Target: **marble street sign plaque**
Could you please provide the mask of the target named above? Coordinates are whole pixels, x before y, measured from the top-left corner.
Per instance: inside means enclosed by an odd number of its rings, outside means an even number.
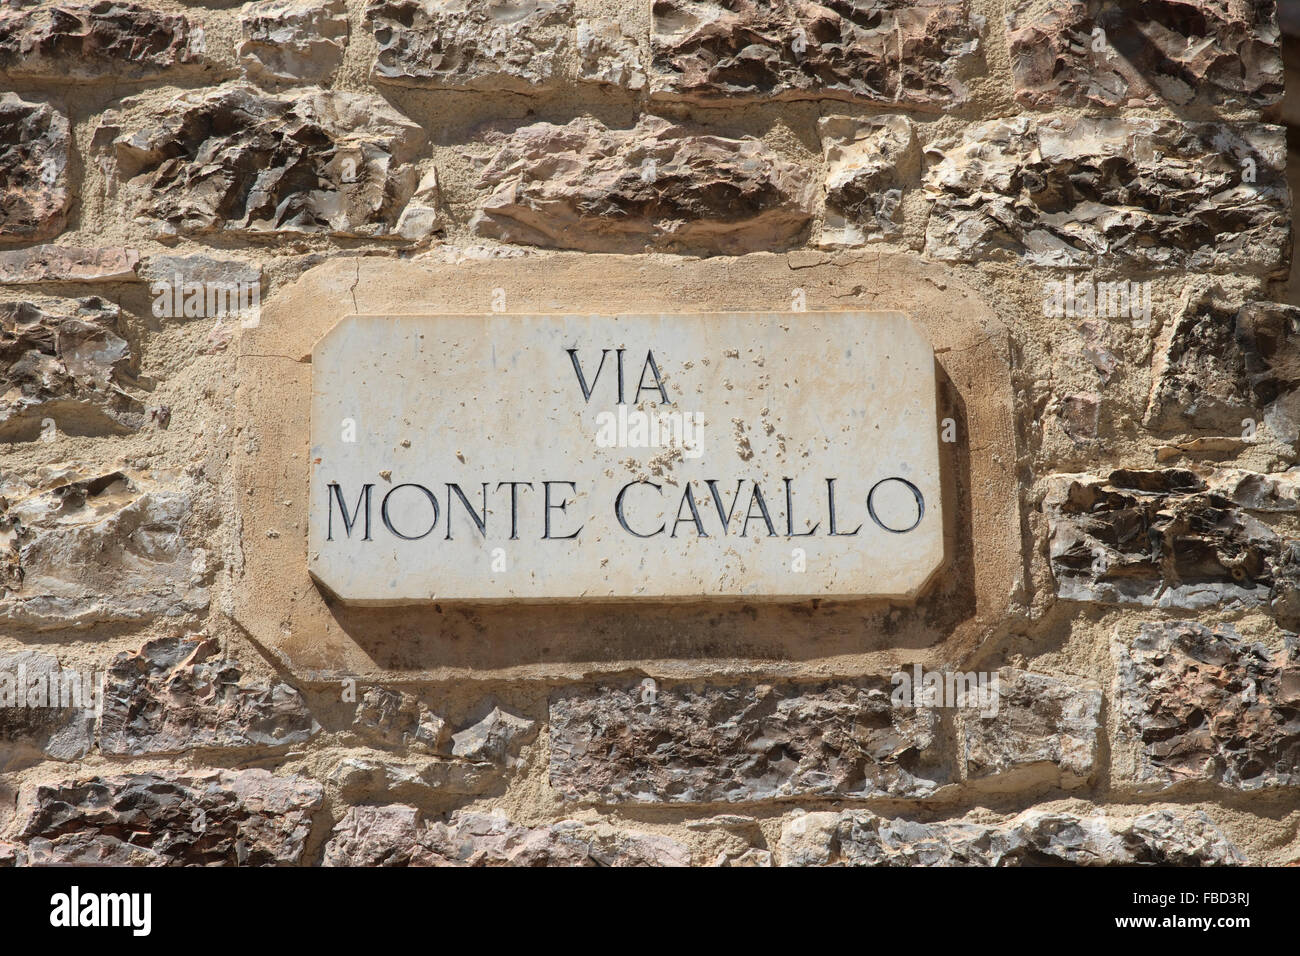
[[[344,317],[313,350],[308,561],[314,580],[345,603],[382,605],[443,601],[473,602],[704,599],[912,598],[944,563],[934,356],[930,345],[904,314],[883,312],[618,315],[368,315]]]

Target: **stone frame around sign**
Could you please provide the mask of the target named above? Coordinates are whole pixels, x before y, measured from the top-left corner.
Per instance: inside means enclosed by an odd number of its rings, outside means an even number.
[[[258,325],[242,330],[236,387],[238,433],[231,502],[239,517],[240,545],[231,559],[226,601],[231,618],[302,680],[580,679],[595,673],[651,672],[664,678],[753,673],[816,677],[886,672],[913,663],[959,662],[1010,615],[1027,590],[1011,365],[1007,331],[981,296],[943,268],[900,257],[828,254],[798,265],[774,253],[698,260],[659,255],[603,256],[598,270],[587,256],[560,253],[511,258],[406,261],[363,257],[333,260],[311,270],[264,305]],[[777,604],[758,600],[530,605],[441,604],[386,607],[351,607],[331,600],[307,574],[306,547],[311,352],[316,341],[344,315],[462,313],[476,311],[589,313],[844,310],[905,311],[935,347],[940,422],[950,418],[955,441],[940,443],[947,564],[915,602],[812,600]]]

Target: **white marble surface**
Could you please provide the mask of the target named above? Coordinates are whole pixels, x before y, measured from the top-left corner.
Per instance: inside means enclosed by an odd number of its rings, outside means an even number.
[[[930,346],[911,322],[900,313],[810,312],[753,314],[355,316],[342,319],[313,349],[308,561],[313,577],[342,600],[359,604],[523,600],[553,601],[704,598],[913,597],[942,564],[944,552],[934,360]],[[638,447],[637,412],[666,419],[686,434],[674,444]],[[623,368],[622,414],[618,394],[619,349]]]

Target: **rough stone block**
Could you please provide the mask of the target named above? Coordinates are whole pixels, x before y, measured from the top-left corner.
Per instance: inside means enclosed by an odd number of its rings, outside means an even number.
[[[150,641],[134,654],[120,654],[110,663],[105,682],[105,699],[99,734],[99,749],[106,754],[139,755],[197,750],[282,747],[307,741],[318,729],[300,692],[284,682],[246,681],[237,663],[217,658],[218,644],[213,639],[169,637]]]
[[[763,0],[653,0],[651,89],[656,95],[704,101],[732,102],[742,98],[772,99],[832,98],[898,104],[937,111],[964,102],[969,94],[964,80],[976,67],[984,22],[964,0],[828,0],[815,4],[770,3]]]
[[[1143,425],[1161,434],[1214,435],[1260,442],[1271,439],[1294,449],[1300,429],[1300,307],[1278,303],[1254,302],[1235,307],[1207,295],[1189,303],[1178,317],[1168,324],[1157,343],[1151,386]]]
[[[393,235],[398,218],[417,185],[413,159],[424,142],[423,131],[374,95],[311,89],[283,96],[261,93],[248,86],[236,85],[181,94],[150,113],[136,132],[124,133],[113,141],[117,169],[137,221],[159,235],[314,233],[379,238]]]
[[[1135,768],[1132,781],[1143,787],[1163,788],[1186,781],[1208,781],[1239,790],[1300,786],[1300,725],[1295,717],[1300,700],[1300,660],[1294,635],[1287,635],[1285,647],[1277,650],[1242,639],[1231,625],[1208,626],[1190,621],[1146,622],[1131,640],[1121,631],[1112,642],[1117,668],[1115,696],[1119,720],[1119,744],[1134,748]]]
[[[50,422],[57,433],[76,435],[120,435],[137,431],[144,423],[144,406],[136,392],[136,360],[127,341],[119,307],[101,297],[89,297],[46,309],[30,301],[0,302],[0,442],[32,441],[49,432]]]
[[[571,0],[524,0],[505,4],[496,0],[371,0],[365,15],[372,24],[379,51],[372,73],[374,80],[438,88],[528,92],[562,75],[574,23]]]
[[[45,3],[21,6],[0,12],[0,73],[11,77],[48,82],[84,81],[88,79],[123,80],[151,76],[176,67],[202,63],[205,39],[202,27],[191,24],[188,17],[121,0],[100,0],[88,3]]]
[[[1017,0],[1008,10],[1008,41],[1016,99],[1023,104],[1048,108],[1067,106],[1135,107],[1184,106],[1198,100],[1233,107],[1266,108],[1282,99],[1283,69],[1275,3],[1250,0],[1181,0],[1169,3],[1147,3],[1136,0],[1076,0],[1045,5],[1026,0]]]
[[[981,786],[1003,789],[1041,782],[1067,789],[1082,786],[1093,776],[1097,754],[1099,719],[1103,693],[1094,682],[1069,680],[1027,671],[1005,671],[999,680],[998,713],[989,717],[963,710],[962,733],[967,779]]]
[[[965,262],[1012,260],[1028,265],[1070,267],[1128,267],[1152,271],[1236,272],[1284,277],[1290,249],[1290,198],[1285,179],[1285,135],[1282,127],[1248,123],[1232,124],[1139,118],[1066,117],[1042,120],[1024,116],[975,124],[959,137],[928,147],[925,187],[933,202],[926,232],[926,254],[943,260]]]
[[[366,689],[357,705],[350,731],[368,742],[387,747],[404,747],[422,753],[444,753],[450,736],[450,729],[446,721],[434,712],[418,696],[382,687],[371,687]]]
[[[36,241],[53,237],[64,229],[72,199],[69,187],[67,168],[70,144],[70,127],[66,116],[45,103],[27,101],[13,93],[5,93],[0,99],[0,240]]]
[[[490,139],[498,150],[482,170],[479,186],[491,192],[470,225],[478,235],[525,244],[593,251],[624,251],[700,249],[731,254],[788,246],[811,220],[811,179],[805,168],[778,155],[757,139],[713,136],[652,116],[644,116],[633,129],[611,129],[585,117],[562,126],[539,122]]]
[[[1107,476],[1065,475],[1051,477],[1043,505],[1050,531],[1050,560],[1060,598],[1118,605],[1196,609],[1217,606],[1270,608],[1285,626],[1295,619],[1300,570],[1294,542],[1255,514],[1296,512],[1297,475],[1267,475],[1235,470],[1197,472],[1179,469],[1116,471]]]
[[[191,514],[190,494],[117,471],[89,477],[71,468],[33,486],[17,479],[0,482],[0,543],[6,550],[0,589],[0,621],[39,628],[75,627],[107,622],[140,622],[194,614],[207,608],[209,601],[204,550],[193,546],[184,533]]]
[[[296,775],[274,776],[264,769],[236,771],[223,770],[200,773],[155,772],[26,785],[19,791],[17,839],[26,845],[29,865],[172,866],[195,865],[299,865],[315,812],[322,806],[323,792],[317,783]]]
[[[997,824],[961,820],[933,823],[883,818],[863,809],[795,815],[783,825],[777,856],[781,866],[1088,866],[1179,865],[1200,866],[1241,865],[1247,860],[1203,811],[1159,810],[1138,815],[1121,815],[1113,812],[1091,816],[1033,810]]]
[[[826,165],[825,200],[825,218],[818,244],[831,247],[852,246],[871,240],[897,237],[902,231],[902,202],[904,189],[917,184],[920,165],[920,151],[913,123],[903,115],[883,115],[864,118],[837,116],[822,117],[818,123]]]
[[[604,823],[593,824],[572,820],[534,827],[519,826],[500,814],[457,811],[444,822],[424,823],[415,807],[397,805],[352,807],[336,827],[325,851],[325,866],[689,866],[690,849],[669,838],[615,827]]]
[[[100,689],[96,682],[102,675],[89,668],[63,668],[54,656],[30,650],[0,655],[0,771],[12,771],[44,759],[71,761],[84,757],[91,749]]]
[[[581,81],[592,82],[636,91],[645,87],[646,74],[641,52],[634,37],[628,35],[619,23],[611,20],[595,19],[579,19],[575,25],[575,46],[578,59],[577,78]]]
[[[330,81],[342,64],[349,31],[346,0],[259,0],[243,5],[240,18],[243,39],[237,50],[245,76],[263,85],[300,82],[323,83]]]
[[[556,693],[550,704],[551,785],[569,799],[600,803],[702,803],[759,801],[799,797],[926,797],[952,778],[935,740],[936,711],[892,706],[889,681],[881,679],[814,685],[788,684],[654,688],[638,685]]]
[[[46,244],[16,250],[0,251],[0,285],[117,282],[132,282],[138,280],[135,270],[139,262],[139,254],[133,250],[118,248],[84,248]]]

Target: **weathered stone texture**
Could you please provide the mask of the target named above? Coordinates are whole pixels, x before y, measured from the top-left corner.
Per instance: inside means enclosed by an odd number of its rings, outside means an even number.
[[[1266,107],[1282,99],[1283,69],[1275,3],[1252,0],[1182,0],[1166,3],[1147,3],[1136,0],[1076,0],[1048,5],[1020,0],[1008,10],[1008,39],[1016,98],[1023,104],[1048,108],[1070,105],[1103,107],[1185,105],[1198,100],[1235,107]]]
[[[419,843],[421,824],[420,813],[415,807],[394,804],[383,806],[358,806],[349,808],[343,819],[335,826],[332,837],[325,849],[325,866],[404,866],[431,863],[431,852]]]
[[[578,58],[578,79],[633,90],[640,90],[646,85],[646,74],[640,51],[635,39],[625,33],[619,23],[610,20],[582,19],[575,24],[575,45]]]
[[[86,755],[92,747],[95,716],[93,707],[100,689],[93,684],[99,675],[88,669],[62,668],[55,656],[28,650],[0,655],[0,771],[11,771],[43,759],[76,760]]]
[[[1058,595],[1064,599],[1122,605],[1195,609],[1214,606],[1270,608],[1286,627],[1296,618],[1300,575],[1293,539],[1256,517],[1255,512],[1296,513],[1297,475],[1264,475],[1230,469],[1203,475],[1178,468],[1153,471],[1117,470],[1108,476],[1068,475],[1050,478],[1043,506],[1050,529],[1050,558]]]
[[[711,866],[722,868],[767,868],[774,865],[773,856],[770,851],[751,848],[746,850],[734,851],[723,851],[712,861]]]
[[[891,706],[889,682],[884,679],[816,685],[783,684],[648,690],[639,685],[557,693],[550,704],[551,785],[568,799],[607,803],[696,803],[753,801],[797,797],[925,797],[952,779],[935,743],[936,716],[933,710]]]
[[[409,85],[456,89],[503,90],[526,92],[561,75],[573,28],[573,6],[569,0],[526,0],[509,4],[496,0],[371,0],[365,15],[371,21],[379,50],[372,73],[373,79]]]
[[[534,721],[507,712],[498,707],[494,708],[480,720],[452,736],[452,754],[469,760],[492,762],[508,766],[516,763],[522,747],[536,736],[537,729]]]
[[[864,810],[810,813],[793,817],[783,825],[776,859],[784,866],[1018,866],[1241,865],[1246,858],[1204,812],[1160,810],[1135,816],[1089,815],[1031,810],[996,825],[965,820],[931,823],[883,818]]]
[[[1017,260],[1030,265],[1076,267],[1127,266],[1149,270],[1229,271],[1272,276],[1284,275],[1290,252],[1290,196],[1285,180],[1284,128],[1259,124],[1190,123],[1177,120],[1066,117],[1047,120],[1019,117],[976,124],[959,138],[927,148],[926,190],[933,202],[926,233],[926,253],[947,261]]]
[[[192,25],[186,16],[158,10],[145,5],[115,0],[101,0],[97,2],[36,4],[0,12],[0,73],[11,77],[45,81],[72,81],[90,79],[124,80],[152,75],[171,67],[201,63],[204,46],[203,28]]]
[[[442,198],[436,166],[422,176],[417,187],[400,215],[395,228],[397,233],[401,238],[416,242],[426,241],[445,227],[441,210]]]
[[[56,474],[35,488],[18,481],[0,482],[0,543],[5,549],[0,586],[0,621],[40,628],[80,626],[116,621],[140,622],[195,613],[207,609],[209,598],[204,579],[205,551],[193,547],[185,536],[192,501],[186,492],[161,487],[116,470],[91,477],[73,471]]]
[[[1026,671],[1004,671],[999,679],[998,714],[987,717],[974,710],[963,710],[963,740],[967,779],[994,784],[1018,784],[1032,780],[1066,788],[1080,787],[1089,780],[1095,769],[1102,695],[1100,687],[1090,681],[1074,681]]]
[[[98,746],[103,753],[133,755],[186,752],[190,750],[282,747],[307,741],[318,729],[300,692],[283,682],[246,681],[237,663],[218,658],[219,647],[214,639],[172,637],[150,641],[134,654],[119,654],[108,667]]]
[[[1055,410],[1064,432],[1076,445],[1087,445],[1097,442],[1101,405],[1101,397],[1095,393],[1074,394],[1062,395],[1055,405]]]
[[[261,0],[243,5],[240,18],[243,39],[237,51],[246,77],[265,85],[301,82],[320,83],[329,82],[342,64],[349,31],[345,0]]]
[[[521,749],[537,736],[537,723],[492,705],[483,717],[469,721],[458,733],[419,696],[384,687],[370,687],[362,694],[349,732],[356,741],[391,752],[382,754],[354,754],[343,757],[328,771],[328,779],[348,797],[383,791],[396,799],[417,799],[435,791],[442,795],[479,795],[504,784],[520,761]]]
[[[64,302],[54,311],[26,301],[0,303],[0,442],[31,441],[41,436],[45,421],[52,421],[59,432],[75,435],[125,434],[139,429],[144,421],[144,405],[129,389],[135,389],[136,361],[127,341],[119,307],[102,298],[92,297]]]
[[[1300,427],[1300,307],[1261,301],[1236,307],[1204,298],[1190,303],[1162,334],[1153,368],[1152,384],[1143,424],[1157,433],[1173,432],[1241,437],[1252,421],[1260,432],[1294,447]]]
[[[353,807],[339,824],[325,850],[325,866],[689,866],[690,850],[670,838],[634,831],[622,830],[604,823],[591,824],[573,820],[535,827],[520,826],[501,815],[457,810],[444,822],[424,823],[415,807],[397,805]]]
[[[405,747],[417,752],[430,754],[447,752],[451,729],[445,720],[434,712],[418,696],[382,687],[370,687],[365,690],[358,702],[351,728],[352,732],[367,742],[386,747]]]
[[[299,865],[315,811],[322,806],[323,793],[318,784],[300,776],[275,776],[261,769],[183,774],[144,773],[26,786],[19,790],[17,840],[26,844],[29,865]]]
[[[415,188],[416,172],[412,162],[425,139],[420,128],[373,95],[307,89],[299,94],[278,96],[237,85],[180,95],[150,116],[139,132],[125,133],[114,140],[118,175],[126,182],[137,221],[160,235],[319,233],[341,236],[385,237],[393,234],[395,223]]]
[[[920,150],[912,122],[901,114],[860,118],[841,116],[822,117],[818,123],[826,165],[825,197],[826,208],[819,246],[853,246],[869,240],[896,237],[902,230],[902,201],[904,189],[916,183],[920,166]]]
[[[70,140],[68,117],[47,104],[27,101],[13,93],[5,93],[0,99],[0,240],[32,241],[50,238],[64,229],[71,203],[67,169]]]
[[[22,249],[0,251],[0,285],[25,285],[45,283],[129,282],[138,279],[135,270],[140,260],[136,251],[120,248],[84,248],[46,244]]]
[[[413,756],[399,757],[389,753],[372,755],[346,755],[333,762],[325,772],[323,779],[336,787],[344,800],[362,802],[372,799],[374,794],[385,794],[387,799],[421,801],[435,794],[443,798],[450,796],[480,796],[492,791],[503,790],[509,774],[504,765],[485,762],[471,762],[455,758],[425,757],[417,753]]]
[[[1130,642],[1121,631],[1113,643],[1117,666],[1115,697],[1119,719],[1119,740],[1136,748],[1135,784],[1160,788],[1186,781],[1210,781],[1240,790],[1300,786],[1300,721],[1296,720],[1300,701],[1300,660],[1294,635],[1288,635],[1285,648],[1277,650],[1242,639],[1231,625],[1208,626],[1192,622],[1172,621],[1144,624]]]
[[[965,102],[968,92],[963,79],[975,66],[984,20],[972,14],[966,0],[831,0],[804,4],[770,3],[763,0],[653,0],[651,91],[662,96],[733,102],[739,98],[831,98],[902,104],[925,109],[940,109]]]
[[[807,169],[774,153],[759,140],[748,137],[735,139],[704,134],[653,116],[644,116],[633,129],[610,129],[587,117],[560,126],[542,122],[490,137],[497,150],[482,170],[479,186],[492,191],[471,224],[478,235],[527,244],[601,252],[698,249],[731,254],[787,246],[811,219],[811,178]]]
[[[1281,119],[1283,64],[1274,0],[649,0],[635,9],[601,0],[0,0],[0,537],[0,865],[658,866],[1233,865],[1295,856],[1288,806],[1300,781],[1300,478],[1300,371],[1300,306],[1254,299],[1290,266],[1292,213]],[[321,499],[233,479],[219,463],[229,449],[280,448],[271,476],[308,468],[300,407],[252,434],[229,414],[231,356],[213,356],[243,335],[241,382],[304,374],[314,334],[267,335],[211,312],[206,286],[290,294],[272,329],[366,298],[363,270],[328,271],[290,291],[299,272],[343,254],[460,263],[467,311],[505,276],[511,309],[602,311],[516,266],[537,262],[567,282],[583,269],[537,248],[638,255],[581,257],[611,285],[636,272],[644,288],[692,288],[693,308],[727,307],[719,282],[753,286],[740,298],[876,309],[911,281],[944,290],[958,328],[939,331],[949,406],[974,455],[1003,462],[1008,494],[956,475],[959,511],[954,585],[910,608],[770,607],[712,643],[704,610],[683,609],[657,647],[639,648],[626,619],[603,637],[580,608],[563,612],[558,630],[586,634],[576,649],[517,632],[527,612],[450,613],[415,647],[418,611],[380,608],[378,632],[304,583],[257,595],[251,540],[290,542]],[[882,662],[896,650],[933,668],[1002,667],[996,707],[899,704]],[[1016,402],[1029,450],[980,401],[1006,362],[969,358],[987,340],[1021,354]],[[293,677],[225,652],[230,615],[294,659]],[[995,281],[1006,330],[963,330],[979,274]],[[1013,512],[1020,473],[1025,546],[983,540],[991,500]],[[652,274],[667,262],[751,253],[675,285]],[[429,300],[429,275],[380,270],[409,311]],[[1069,273],[1069,310],[1037,312],[1047,281]],[[354,710],[329,682],[336,667],[367,676]],[[477,628],[503,637],[501,654],[456,646]],[[673,680],[627,680],[643,649]],[[748,456],[751,419],[714,424]],[[819,457],[774,427],[758,418],[785,456]],[[1156,306],[1113,307],[1150,277]],[[235,496],[268,522],[219,514]],[[720,357],[768,371],[736,342]],[[76,669],[81,703],[53,697]],[[185,310],[188,283],[205,301]]]

